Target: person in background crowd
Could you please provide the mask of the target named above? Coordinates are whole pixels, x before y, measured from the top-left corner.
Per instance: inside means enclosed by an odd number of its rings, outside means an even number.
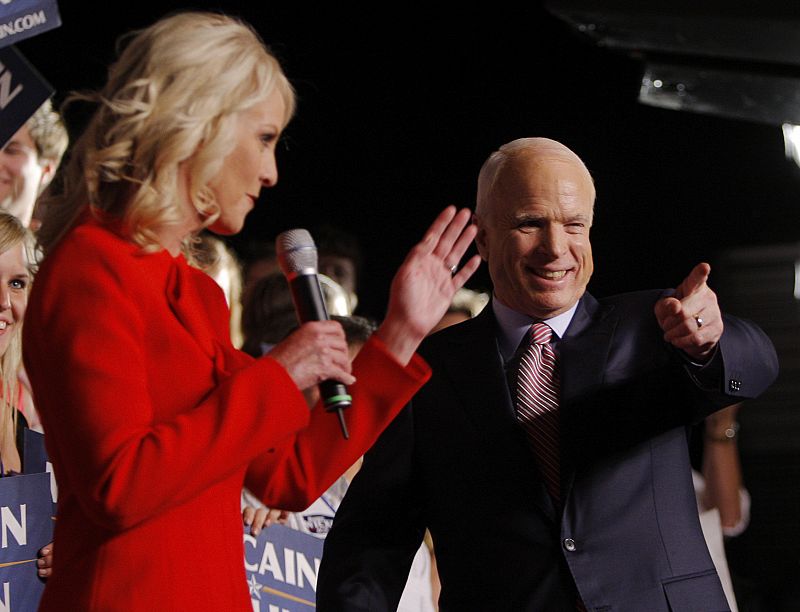
[[[743,482],[737,439],[739,426],[736,418],[742,404],[738,403],[711,414],[692,431],[700,434],[702,450],[699,469],[691,470],[703,532],[721,581],[732,612],[736,612],[740,609],[728,563],[725,548],[725,541],[729,538],[739,536],[747,527],[750,520],[750,496]]]
[[[242,306],[243,351],[255,357],[265,354],[276,344],[286,337],[289,331],[297,327],[298,323],[292,298],[286,278],[281,272],[274,272],[258,280],[245,297]],[[349,296],[342,287],[323,274],[317,274],[319,283],[329,316],[351,316]]]
[[[4,210],[17,217],[27,227],[36,230],[41,220],[34,217],[34,209],[39,196],[51,182],[68,146],[68,134],[60,115],[53,109],[51,101],[47,100],[11,138],[0,151],[0,210]]]
[[[251,239],[241,246],[239,250],[243,273],[243,283],[242,300],[243,306],[250,301],[250,294],[261,279],[268,276],[281,273],[276,254],[274,242],[261,239]]]
[[[351,313],[356,311],[358,300],[359,279],[363,265],[361,247],[356,236],[342,228],[328,224],[324,224],[314,229],[311,233],[318,251],[318,262],[319,272],[330,278],[344,289],[349,298],[349,309]]]
[[[324,224],[310,231],[318,253],[318,274],[321,280],[325,278],[329,279],[344,289],[346,304],[337,308],[338,315],[353,314],[358,304],[357,284],[362,264],[362,258],[360,246],[356,237],[350,233],[328,224]],[[243,263],[243,303],[250,302],[249,294],[256,289],[260,281],[264,278],[281,272],[276,255],[274,241],[267,241],[259,239],[251,239],[241,246],[241,259]]]
[[[22,360],[22,329],[34,270],[33,243],[31,234],[23,225],[20,219],[9,213],[0,211],[0,388],[2,392],[2,402],[0,406],[0,475],[15,474],[21,471],[22,466],[20,450],[17,446],[19,429],[27,426],[31,403],[26,390],[19,378]],[[52,560],[52,542],[38,551],[37,572],[40,577],[46,578],[51,574]]]
[[[22,224],[34,231],[39,228],[42,211],[37,208],[37,199],[50,184],[68,147],[69,137],[60,114],[53,109],[52,102],[48,98],[0,150],[0,209],[18,218]],[[18,336],[15,341],[19,353],[13,388],[18,389],[16,407],[25,417],[25,425],[41,434],[41,425],[27,374],[21,362],[21,342]],[[52,563],[52,542],[40,550],[37,562],[39,577],[46,578],[50,575]],[[4,368],[4,390],[12,389],[12,385],[5,378],[9,370]],[[35,257],[31,251],[28,259],[31,265]]]
[[[42,211],[36,207],[37,199],[50,184],[54,177],[69,144],[68,132],[59,113],[53,109],[52,101],[48,98],[0,150],[0,209],[16,217],[22,224],[34,231],[39,228]],[[25,416],[25,425],[41,434],[42,428],[27,373],[21,362],[21,339],[17,334],[15,340],[17,365],[9,375],[10,368],[5,368],[3,372],[5,390],[16,393],[15,407]],[[50,575],[52,563],[52,543],[39,550],[38,571],[40,577],[46,578]],[[34,256],[32,251],[28,257],[29,264],[33,264]],[[6,376],[15,376],[14,385]],[[26,299],[29,284],[28,280],[25,290]]]
[[[252,27],[224,14],[188,11],[169,15],[127,37],[101,91],[78,96],[97,107],[72,152],[36,237],[44,257],[28,305],[23,351],[45,432],[45,443],[60,488],[52,570],[39,610],[148,610],[159,609],[252,610],[244,571],[240,495],[244,485],[268,506],[301,511],[360,457],[428,377],[430,371],[414,351],[442,315],[456,292],[478,267],[477,257],[456,268],[476,233],[467,209],[444,208],[406,258],[392,281],[386,315],[351,366],[342,326],[334,321],[307,322],[260,359],[233,348],[224,293],[209,275],[191,265],[193,237],[206,228],[220,235],[237,234],[263,189],[278,181],[275,147],[295,107],[294,92],[279,64]],[[348,440],[343,440],[338,420],[319,407],[309,410],[302,392],[329,378],[348,385],[353,397]]]
[[[23,396],[25,392],[18,379],[18,371],[21,363],[22,329],[32,275],[30,253],[31,242],[27,230],[16,216],[0,211],[0,378],[2,382],[2,401],[0,405],[0,474],[20,473],[21,469],[21,459],[16,443],[16,434],[18,414],[24,415]]]
[[[48,98],[0,150],[0,209],[17,217],[23,225],[35,231],[40,223],[41,207],[37,207],[37,199],[51,182],[66,151],[69,143],[68,134],[60,114],[53,109],[52,103]],[[25,391],[22,396],[23,410],[27,420],[27,426],[41,433],[41,426],[27,375],[23,366],[18,371],[19,382]]]

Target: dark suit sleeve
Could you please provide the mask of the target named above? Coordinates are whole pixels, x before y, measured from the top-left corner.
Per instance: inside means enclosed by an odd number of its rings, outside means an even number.
[[[396,610],[414,557],[424,536],[424,528],[413,469],[413,413],[410,404],[397,417],[366,455],[362,466],[353,481],[336,513],[332,528],[325,540],[317,587],[317,609],[321,611],[371,611]]]
[[[719,343],[719,351],[724,365],[719,389],[730,401],[721,402],[726,405],[760,396],[778,376],[779,366],[777,356],[771,340],[759,327],[747,320],[728,316],[724,316],[724,331]]]
[[[779,365],[773,343],[760,327],[751,321],[722,313],[724,330],[711,362],[700,368],[695,365],[687,365],[686,369],[697,388],[706,393],[712,405],[710,412],[744,400],[758,397],[772,384],[778,375]],[[673,289],[662,291],[660,298],[675,294]],[[682,357],[684,363],[689,364],[690,359],[680,351],[676,350]]]
[[[598,323],[592,331],[564,340],[562,351],[565,370],[562,380],[563,401],[562,428],[573,433],[570,441],[579,462],[590,463],[599,457],[623,451],[672,429],[699,423],[710,414],[724,407],[760,396],[778,376],[778,362],[772,342],[758,326],[747,320],[724,315],[724,331],[712,362],[701,368],[691,364],[684,354],[663,340],[663,333],[652,314],[652,305],[657,295],[650,292],[638,292],[613,298],[613,318],[607,318],[609,344],[603,355],[602,368],[593,365],[592,358],[598,354]],[[602,376],[589,376],[593,370],[602,371]]]

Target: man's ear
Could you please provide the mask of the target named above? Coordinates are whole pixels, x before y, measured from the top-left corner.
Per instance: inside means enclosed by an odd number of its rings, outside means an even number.
[[[472,222],[477,226],[478,230],[474,241],[479,254],[484,261],[488,261],[488,256],[489,252],[487,238],[487,233],[485,227],[485,225],[477,215],[473,214]]]
[[[54,160],[44,159],[40,159],[40,165],[42,169],[42,173],[38,189],[37,196],[42,194],[54,177],[59,164]]]

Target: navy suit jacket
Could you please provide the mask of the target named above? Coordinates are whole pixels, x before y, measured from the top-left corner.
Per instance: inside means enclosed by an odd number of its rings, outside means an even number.
[[[702,534],[692,482],[687,439],[688,427],[719,408],[759,395],[777,376],[778,364],[772,343],[758,327],[740,319],[725,316],[725,329],[713,361],[700,371],[665,341],[652,310],[662,291],[623,294],[600,302],[585,294],[557,348],[561,378],[561,469],[563,509],[554,508],[522,429],[516,421],[507,372],[498,349],[496,322],[491,307],[474,319],[441,331],[427,339],[420,350],[434,374],[368,453],[338,512],[326,541],[318,581],[318,611],[395,610],[415,552],[427,527],[432,534],[442,587],[441,611],[575,611],[578,592],[588,611],[705,612],[729,610]]]

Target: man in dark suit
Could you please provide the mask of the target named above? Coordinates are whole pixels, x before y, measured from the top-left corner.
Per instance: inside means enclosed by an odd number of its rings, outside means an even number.
[[[434,375],[372,448],[339,509],[327,539],[318,580],[318,610],[394,610],[426,527],[432,535],[441,583],[440,611],[481,611],[710,612],[729,609],[701,531],[690,470],[686,428],[722,407],[759,395],[777,376],[777,359],[771,341],[752,323],[722,314],[707,280],[711,267],[699,263],[675,290],[634,292],[598,301],[584,291],[594,268],[589,238],[595,194],[590,172],[571,150],[550,139],[532,138],[510,142],[491,155],[480,172],[476,213],[478,251],[488,265],[494,288],[492,303],[478,317],[431,336],[421,350]],[[549,492],[537,443],[520,423],[517,373],[530,327],[544,321],[552,331],[557,375],[556,493]]]

